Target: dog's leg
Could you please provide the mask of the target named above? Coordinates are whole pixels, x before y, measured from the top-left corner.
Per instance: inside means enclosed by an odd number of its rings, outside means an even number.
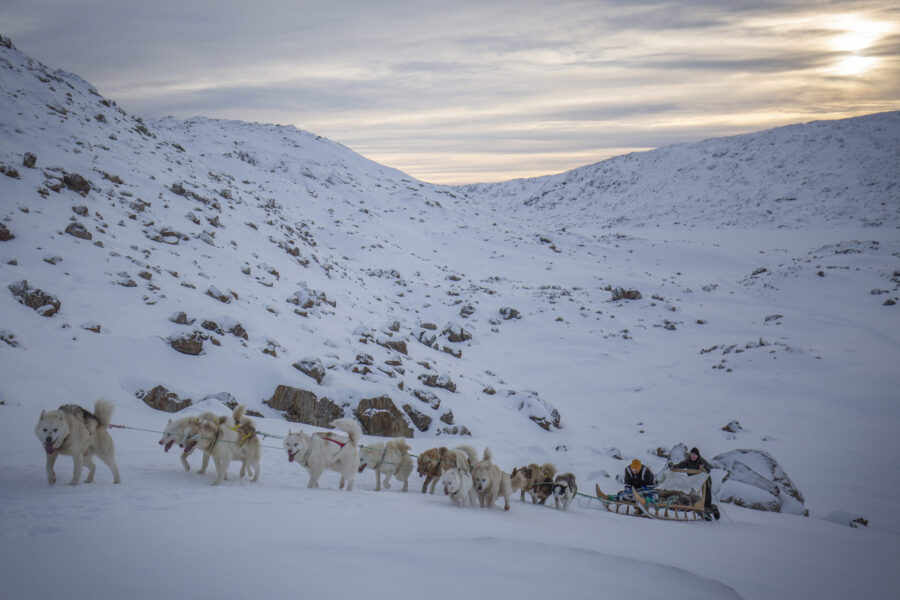
[[[180,459],[183,466],[186,472],[189,472],[191,467],[187,460],[187,456],[188,456],[193,452],[193,448],[189,451],[185,451],[180,455]]]
[[[83,466],[83,455],[81,451],[76,450],[73,455],[73,477],[69,484],[73,486],[79,484],[81,477],[81,473]]]
[[[227,464],[226,459],[217,456],[213,458],[214,462],[217,472],[217,477],[212,485],[220,485],[223,480],[226,479]]]
[[[439,477],[435,476],[431,481],[431,483],[430,494],[434,494],[436,485],[439,479]]]
[[[84,463],[88,468],[89,471],[84,483],[92,483],[96,469],[96,465],[93,461],[90,454],[85,454],[83,458]]]
[[[57,480],[54,469],[54,465],[56,461],[57,455],[56,451],[54,453],[46,455],[46,472],[49,485],[53,485]]]
[[[386,490],[391,488],[390,481],[393,473],[389,472],[385,473],[384,477],[383,486]]]
[[[115,460],[114,455],[112,450],[111,450],[101,455],[98,455],[101,460],[109,467],[112,473],[114,483],[117,484],[121,483],[121,480],[118,468]]]
[[[255,461],[255,473],[252,479],[253,482],[257,482],[259,477],[260,471],[260,463],[259,461]]]
[[[431,477],[427,475],[421,491],[423,494],[427,493],[427,489],[428,485],[431,480]],[[432,492],[433,494],[433,490],[432,488]]]
[[[209,454],[205,451],[202,452],[203,457],[202,460],[201,469],[196,473],[201,474],[205,474],[210,460]]]
[[[402,490],[404,492],[408,492],[409,476],[408,474],[404,480],[403,478],[403,485],[404,483]]]
[[[375,477],[376,481],[375,486],[375,491],[380,491],[381,489],[381,474],[380,467],[376,466],[374,469]]]

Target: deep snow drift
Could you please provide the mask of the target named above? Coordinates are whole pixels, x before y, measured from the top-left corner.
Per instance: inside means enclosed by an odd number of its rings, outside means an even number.
[[[231,597],[291,593],[447,598],[505,590],[504,595],[627,593],[636,597],[755,598],[885,597],[899,582],[892,562],[899,536],[897,460],[900,248],[900,113],[808,124],[621,157],[557,176],[485,186],[435,187],[368,160],[335,143],[290,127],[197,119],[144,122],[121,111],[77,76],[53,71],[21,54],[4,39],[0,47],[0,250],[0,410],[4,432],[0,457],[0,571],[11,595],[155,598],[165,594]],[[582,493],[613,491],[628,460],[638,457],[657,472],[666,462],[656,454],[679,443],[699,446],[707,458],[736,449],[759,449],[774,457],[804,495],[808,518],[724,505],[719,523],[666,523],[612,515],[582,495],[566,513],[513,500],[510,512],[453,508],[447,498],[421,494],[414,474],[407,494],[394,489],[375,493],[371,471],[359,475],[354,492],[338,491],[336,473],[325,474],[320,490],[307,490],[305,472],[287,461],[277,439],[265,439],[260,482],[232,479],[214,489],[212,474],[187,473],[155,443],[169,415],[147,407],[136,395],[159,384],[195,403],[182,414],[228,410],[209,395],[226,393],[260,414],[258,429],[278,436],[297,426],[264,403],[279,384],[307,389],[352,411],[362,399],[385,395],[431,420],[410,442],[415,453],[440,445],[489,446],[502,469],[548,460],[577,476]],[[102,463],[93,484],[68,488],[69,458],[56,463],[60,484],[47,486],[42,449],[32,431],[41,410],[73,402],[89,407],[102,395],[116,402],[114,421],[134,429],[113,431],[123,483],[116,487]],[[59,300],[58,313],[46,316],[20,303],[10,289],[23,281]],[[196,332],[205,337],[200,355],[178,353],[170,341]],[[321,361],[325,376],[319,383],[292,365],[305,359]],[[832,522],[861,515],[869,526],[855,529]],[[613,299],[616,288],[640,291],[640,299]]]

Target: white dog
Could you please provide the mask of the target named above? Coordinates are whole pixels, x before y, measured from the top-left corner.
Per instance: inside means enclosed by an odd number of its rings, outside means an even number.
[[[456,466],[444,471],[440,480],[444,490],[445,495],[449,495],[454,503],[460,506],[474,506],[477,502],[475,489],[469,469],[469,461],[466,452],[458,450],[454,450],[456,457]]]
[[[492,508],[497,498],[501,496],[504,498],[504,510],[510,510],[509,498],[512,492],[512,487],[509,474],[503,471],[491,462],[492,457],[490,449],[486,447],[484,451],[482,460],[474,465],[472,472],[472,478],[481,508]]]
[[[288,433],[283,443],[290,462],[296,462],[306,469],[309,475],[308,489],[319,487],[318,480],[324,470],[328,469],[339,472],[341,476],[339,488],[343,488],[346,482],[348,491],[352,490],[355,474],[359,466],[359,443],[363,435],[360,425],[352,419],[337,419],[330,425],[347,433],[349,437],[337,436],[329,432],[319,432],[310,436],[301,431]]]
[[[158,443],[163,446],[166,453],[176,442],[183,447],[183,442],[192,421],[196,421],[199,418],[190,416],[175,420],[169,419],[164,429],[163,435]],[[190,465],[186,459],[193,451],[193,449],[189,451],[185,450],[180,456],[181,463],[186,471],[190,471]],[[199,474],[205,473],[209,462],[209,455],[203,452],[203,458],[201,468]],[[210,415],[210,418],[215,418],[213,413],[204,413]]]
[[[49,484],[53,485],[57,479],[54,470],[54,465],[59,455],[63,454],[73,457],[73,475],[70,485],[78,485],[83,465],[90,469],[84,483],[92,483],[96,467],[91,457],[96,454],[110,469],[115,483],[120,483],[120,475],[115,461],[114,444],[108,430],[114,406],[110,400],[98,399],[95,403],[93,414],[78,405],[68,404],[49,412],[43,411],[35,428],[35,434],[42,444],[46,454],[46,471]]]
[[[240,460],[242,465],[239,477],[244,477],[245,473],[252,478],[253,483],[258,481],[260,471],[261,451],[261,444],[257,434],[255,424],[251,418],[244,416],[245,410],[244,405],[239,405],[232,414],[236,424],[235,429],[238,435],[233,454],[233,460]]]
[[[566,510],[569,504],[577,492],[577,488],[575,476],[571,473],[565,473],[557,475],[553,485],[552,491],[555,503],[557,509]]]
[[[360,474],[367,467],[371,467],[375,472],[376,478],[375,491],[380,491],[382,475],[385,475],[383,484],[385,489],[390,489],[390,480],[393,476],[399,481],[403,482],[402,492],[408,491],[409,476],[413,467],[413,463],[409,453],[410,447],[404,438],[400,437],[386,442],[379,442],[369,445],[360,446],[359,451],[360,464],[359,469]]]
[[[227,480],[227,469],[232,460],[238,438],[238,434],[231,416],[216,416],[208,412],[190,423],[183,444],[186,455],[191,453],[196,447],[202,450],[205,456],[211,457],[216,467],[217,477],[212,485],[219,485],[223,480]]]

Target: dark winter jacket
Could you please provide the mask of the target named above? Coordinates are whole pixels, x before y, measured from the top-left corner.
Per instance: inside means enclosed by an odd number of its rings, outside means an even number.
[[[630,466],[625,468],[624,481],[625,487],[634,487],[639,489],[643,487],[648,487],[654,485],[655,480],[652,472],[644,465],[638,473],[633,472]]]

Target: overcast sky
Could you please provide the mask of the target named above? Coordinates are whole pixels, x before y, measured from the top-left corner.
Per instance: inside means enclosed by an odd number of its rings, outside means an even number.
[[[789,124],[900,109],[900,3],[878,0],[856,2],[740,0],[579,1],[563,0],[342,1],[272,0],[0,0],[0,30],[21,50],[48,65],[79,74],[128,111],[143,117],[202,116],[294,125],[346,145],[361,154],[429,182],[448,183],[495,181],[560,172],[622,153]]]

